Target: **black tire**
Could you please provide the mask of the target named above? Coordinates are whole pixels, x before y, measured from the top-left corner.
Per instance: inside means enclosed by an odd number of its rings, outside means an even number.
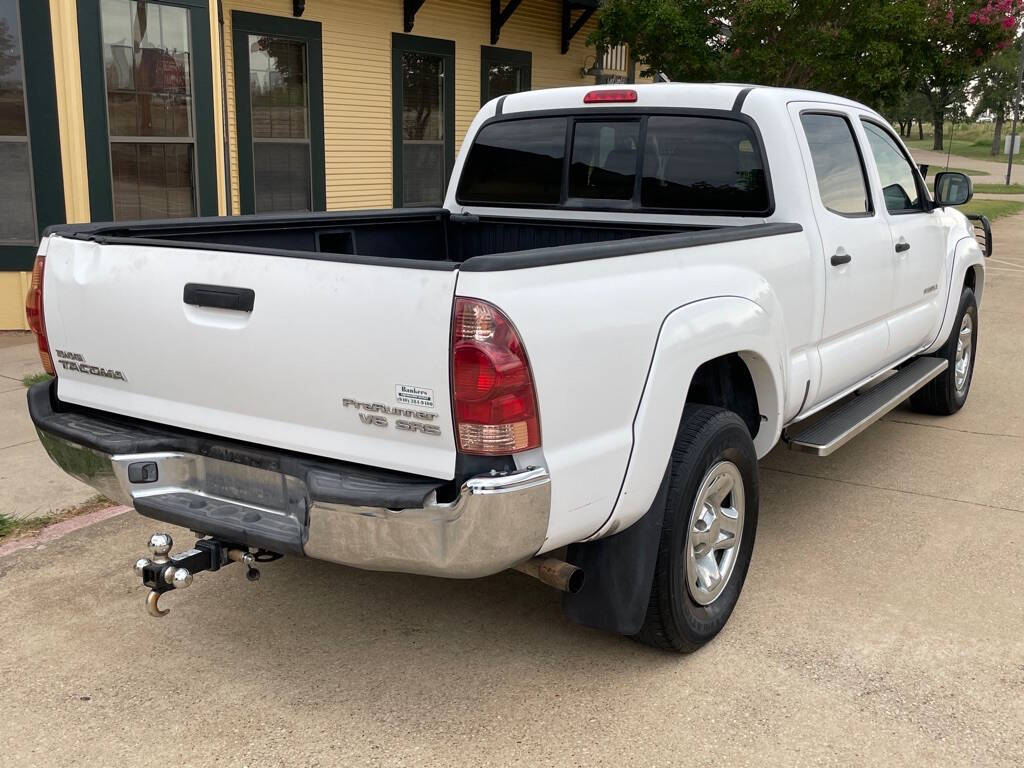
[[[961,296],[955,321],[949,337],[943,346],[934,353],[935,357],[945,358],[949,364],[946,370],[909,398],[911,406],[916,412],[939,415],[950,415],[960,410],[967,400],[973,375],[978,335],[978,311],[974,292],[970,287],[964,287]],[[957,390],[955,369],[959,334],[964,318],[968,313],[972,318],[972,341],[970,351],[970,360],[965,385]]]
[[[671,457],[669,484],[657,562],[649,601],[643,626],[635,639],[658,648],[686,653],[695,651],[715,637],[731,615],[744,583],[754,544],[758,511],[759,481],[757,459],[749,432],[742,419],[733,412],[707,405],[686,405]],[[739,470],[745,503],[736,559],[723,591],[709,605],[703,605],[693,599],[686,577],[686,563],[691,527],[691,517],[697,494],[709,470],[722,461],[730,462]]]

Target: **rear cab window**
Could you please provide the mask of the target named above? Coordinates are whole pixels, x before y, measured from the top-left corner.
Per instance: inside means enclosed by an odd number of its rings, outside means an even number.
[[[651,213],[768,216],[773,209],[769,178],[759,138],[752,124],[734,116],[674,114],[592,114],[589,110],[586,115],[517,118],[511,117],[485,123],[474,140],[460,178],[455,200],[462,204],[580,209],[643,210]]]
[[[842,216],[871,216],[872,208],[863,160],[850,123],[846,117],[831,113],[804,112],[800,118],[813,163],[817,186],[822,203],[827,210]]]

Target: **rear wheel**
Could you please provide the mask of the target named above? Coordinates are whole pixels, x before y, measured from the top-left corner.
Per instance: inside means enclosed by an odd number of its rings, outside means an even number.
[[[918,412],[941,415],[950,415],[960,410],[967,400],[973,376],[978,332],[978,311],[975,297],[971,288],[964,286],[958,308],[958,313],[950,336],[942,347],[934,355],[945,358],[949,364],[945,371],[911,396],[911,406]]]
[[[747,427],[736,413],[712,406],[686,405],[671,460],[670,481],[654,579],[644,623],[636,639],[656,647],[692,653],[713,638],[726,623],[738,599],[747,572],[754,543],[758,512],[758,478],[757,459]]]

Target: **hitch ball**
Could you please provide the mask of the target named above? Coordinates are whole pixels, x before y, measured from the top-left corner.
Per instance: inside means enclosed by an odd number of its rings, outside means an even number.
[[[148,547],[153,557],[154,563],[162,563],[168,561],[168,555],[173,545],[172,537],[166,533],[153,533],[149,539]]]
[[[153,563],[147,558],[141,558],[136,561],[134,568],[134,572],[136,576],[141,578],[144,577],[144,569]]]

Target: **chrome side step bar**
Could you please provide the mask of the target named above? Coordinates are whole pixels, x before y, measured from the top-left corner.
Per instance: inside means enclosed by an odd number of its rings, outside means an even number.
[[[822,456],[830,455],[947,369],[948,360],[932,357],[921,357],[913,361],[874,387],[856,396],[809,427],[784,438],[790,449]]]

